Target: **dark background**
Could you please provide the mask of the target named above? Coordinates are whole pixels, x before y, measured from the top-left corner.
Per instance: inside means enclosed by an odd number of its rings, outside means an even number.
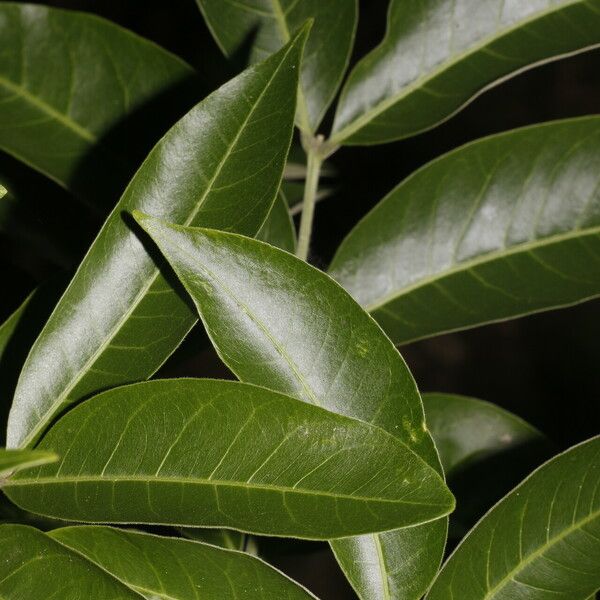
[[[445,391],[470,395],[492,401],[516,413],[547,434],[559,450],[598,433],[600,428],[598,351],[600,335],[600,300],[561,311],[553,311],[509,322],[425,340],[401,349],[422,391]],[[600,112],[600,49],[543,66],[523,74],[482,95],[458,115],[436,129],[404,141],[375,147],[342,149],[330,159],[338,174],[333,182],[337,193],[317,206],[311,262],[325,268],[340,241],[358,219],[410,172],[437,156],[468,141],[495,132],[542,121]],[[45,4],[95,12],[139,33],[181,56],[197,69],[207,90],[212,90],[235,74],[236,66],[227,63],[213,41],[193,0],[129,2],[120,0],[56,0]],[[326,547],[316,544],[268,542],[263,544],[266,554],[280,555],[273,561],[309,586],[322,598],[353,598]],[[7,316],[36,284],[58,274],[57,266],[33,253],[26,243],[11,241],[0,233],[0,266],[6,285],[0,309],[0,316]],[[360,1],[361,13],[353,62],[374,46],[383,36],[387,1]],[[32,185],[47,204],[56,196],[68,204],[61,190],[0,154],[0,168],[12,170]],[[206,349],[196,358],[172,366],[172,373],[194,375],[223,374],[223,369]],[[85,224],[71,226],[72,233],[82,238],[81,249],[86,246]]]

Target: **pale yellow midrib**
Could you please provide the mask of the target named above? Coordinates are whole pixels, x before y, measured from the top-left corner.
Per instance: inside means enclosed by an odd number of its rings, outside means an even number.
[[[510,27],[498,30],[483,38],[476,44],[470,48],[453,56],[450,60],[442,62],[441,66],[427,74],[419,77],[395,94],[369,109],[357,118],[333,133],[331,137],[331,143],[341,143],[359,131],[387,110],[446,71],[470,56],[482,50],[493,41],[512,33],[524,27],[537,20],[561,11],[573,5],[580,4],[586,4],[586,0],[574,0],[564,4],[559,8],[550,8],[538,12]],[[548,59],[542,59],[531,64],[516,70],[515,73],[548,61]],[[595,44],[573,52],[578,53],[597,47]],[[345,99],[343,93],[339,105]]]
[[[32,94],[24,87],[8,80],[4,76],[0,76],[0,84],[14,94],[21,97],[30,104],[53,119],[59,122],[64,126],[73,132],[79,137],[92,144],[98,141],[96,136],[65,115]]]
[[[364,306],[367,312],[375,311],[417,290],[467,270],[517,254],[542,248],[573,239],[577,239],[600,234],[600,224],[599,226],[583,229],[577,229],[561,234],[544,238],[530,242],[519,244],[507,249],[503,249],[488,253],[467,261],[457,263],[452,267],[439,272],[435,275],[421,279],[412,284],[390,293]]]
[[[151,474],[147,475],[107,476],[79,476],[43,477],[35,479],[10,479],[5,482],[4,489],[35,486],[76,484],[85,483],[123,483],[142,482],[146,484],[151,483],[172,483],[182,485],[193,485],[263,490],[283,493],[336,498],[361,502],[373,502],[385,504],[436,507],[449,507],[448,503],[411,501],[407,499],[360,496],[342,493],[336,493],[324,490],[314,490],[303,488],[278,486],[273,484],[252,483],[195,477],[182,478],[172,477],[161,477]]]
[[[550,548],[575,531],[582,528],[587,524],[600,516],[600,509],[591,513],[585,518],[571,525],[545,544],[529,555],[515,567],[508,572],[494,587],[488,590],[482,600],[489,600],[493,598],[494,594],[502,588],[513,579],[513,577],[538,558],[542,556]]]

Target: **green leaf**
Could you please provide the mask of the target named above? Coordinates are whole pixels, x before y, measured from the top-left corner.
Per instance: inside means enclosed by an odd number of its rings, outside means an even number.
[[[301,71],[301,89],[299,94],[297,120],[300,128],[311,133],[315,132],[338,89],[346,70],[352,49],[358,16],[357,0],[261,0],[250,2],[224,2],[220,0],[196,0],[216,41],[227,56],[248,52],[250,62],[256,62],[278,49],[290,39],[290,33],[299,28],[307,19],[315,19],[308,41]]]
[[[30,353],[21,375],[9,421],[8,446],[25,446],[34,442],[55,415],[67,405],[107,387],[147,378],[152,375],[178,345],[197,319],[186,303],[165,279],[124,216],[136,207],[184,224],[200,224],[254,235],[262,225],[277,193],[293,127],[298,67],[306,33],[305,28],[290,44],[263,63],[247,70],[205,99],[176,124],[157,145],[142,165],[100,232]]]
[[[445,473],[447,477],[489,457],[528,445],[537,443],[545,439],[539,431],[517,416],[493,404],[477,399],[459,395],[436,393],[427,393],[422,396],[428,426],[436,445]]]
[[[330,273],[375,317],[395,343],[406,343],[420,338],[580,302],[600,294],[600,174],[597,166],[600,159],[600,117],[587,117],[524,128],[473,142],[428,164],[399,185],[363,219],[345,239],[332,262]]]
[[[416,452],[433,468],[441,470],[435,449],[425,426],[422,404],[412,376],[398,352],[369,316],[338,286],[326,275],[295,257],[256,241],[225,233],[172,226],[138,214],[136,218],[151,235],[192,297],[209,334],[222,359],[241,380],[275,389],[332,411],[374,424],[386,430]],[[446,534],[446,520],[387,534],[333,542],[333,548],[347,575],[364,598],[379,597],[387,587],[421,596],[436,572],[442,557]],[[408,550],[415,563],[406,559]]]
[[[8,450],[0,447],[0,485],[2,482],[2,478],[6,477],[16,471],[54,462],[58,460],[58,456],[51,452],[44,452],[36,450]]]
[[[124,143],[138,143],[130,138],[109,140],[108,135],[114,136],[116,127],[127,117],[138,114],[159,97],[178,90],[192,78],[193,70],[178,58],[146,40],[114,24],[90,14],[66,11],[29,4],[2,2],[0,9],[0,148],[47,175],[57,182],[88,199],[91,195],[107,204],[98,191],[124,167],[119,154]],[[87,170],[93,151],[93,173]],[[52,64],[52,76],[48,75],[48,66]],[[144,122],[148,130],[148,117]]]
[[[441,517],[453,508],[453,499],[439,475],[402,443],[377,427],[329,412],[266,389],[236,382],[185,379],[144,382],[110,390],[72,409],[42,438],[39,449],[56,451],[63,458],[60,463],[10,478],[2,489],[15,504],[32,512],[73,521],[124,523],[143,523],[232,528],[253,533],[322,539],[405,526]]]
[[[45,534],[33,528],[20,525],[2,525],[0,529],[0,549],[4,558],[0,566],[0,595],[7,598],[46,598],[55,597],[64,600],[98,599],[133,600],[142,598],[180,600],[216,599],[233,600],[245,597],[265,597],[284,600],[305,600],[313,596],[283,575],[260,560],[242,553],[229,551],[191,541],[105,527],[65,527]]]
[[[375,144],[405,138],[430,128],[450,117],[478,94],[508,77],[538,64],[590,49],[600,43],[600,0],[537,0],[529,2],[494,0],[438,0],[434,3],[417,0],[390,0],[387,31],[381,44],[360,61],[352,71],[343,89],[334,122],[331,144]]]
[[[249,536],[246,534],[238,531],[227,529],[188,528],[180,528],[181,534],[187,538],[193,540],[206,543],[227,549],[234,550],[245,551],[246,543]]]
[[[468,397],[448,394],[429,393],[423,395],[427,423],[436,444],[450,488],[457,498],[457,508],[450,520],[450,537],[461,539],[485,512],[535,468],[555,454],[556,449],[539,431],[518,417],[490,403]]]
[[[279,193],[268,217],[261,229],[256,236],[257,239],[264,241],[289,252],[294,253],[296,246],[296,231],[289,210],[285,194],[281,187]]]
[[[494,507],[476,526],[458,547],[442,569],[428,596],[429,600],[463,598],[487,600],[512,598],[541,600],[558,598],[583,600],[600,587],[600,496],[597,492],[600,487],[600,437],[596,437],[559,455],[538,469]]]

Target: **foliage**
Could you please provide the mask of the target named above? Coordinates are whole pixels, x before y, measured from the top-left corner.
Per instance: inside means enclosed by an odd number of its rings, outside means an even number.
[[[314,599],[314,595],[268,563],[268,536],[326,541],[360,600],[590,599],[600,586],[600,436],[558,453],[539,430],[499,407],[477,399],[443,393],[422,394],[396,346],[422,338],[582,302],[600,295],[600,116],[588,116],[540,124],[476,140],[435,159],[398,184],[345,238],[326,271],[308,264],[316,201],[334,193],[321,179],[336,174],[327,161],[342,146],[380,144],[412,136],[445,121],[484,90],[525,69],[600,45],[600,0],[433,0],[390,0],[386,33],[381,43],[349,68],[358,20],[358,0],[196,0],[220,50],[247,68],[209,94],[191,66],[153,43],[94,15],[14,2],[0,4],[0,149],[24,167],[30,186],[16,185],[0,160],[0,231],[62,267],[78,264],[67,285],[45,280],[0,326],[0,368],[7,449],[0,449],[0,597],[8,598]],[[197,353],[202,330],[222,364],[236,380],[161,377],[161,368]],[[60,185],[70,215],[52,230],[27,205],[27,193],[43,193],[45,176]],[[532,472],[519,484],[508,455]],[[77,223],[90,230],[85,257]],[[455,548],[445,561],[447,538]],[[331,120],[331,135],[320,133]]]

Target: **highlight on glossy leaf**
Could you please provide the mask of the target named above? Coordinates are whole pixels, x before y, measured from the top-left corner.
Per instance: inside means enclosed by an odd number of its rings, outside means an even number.
[[[355,66],[343,88],[333,125],[332,144],[376,144],[404,138],[433,127],[451,116],[482,91],[512,75],[538,64],[600,46],[600,2],[596,0],[545,0],[506,2],[502,0],[438,0],[431,2],[416,0],[390,0],[386,35],[382,42]]]
[[[96,239],[34,345],[22,371],[9,419],[8,446],[32,445],[58,412],[71,403],[109,387],[150,377],[174,351],[197,320],[186,301],[171,287],[127,218],[129,211],[138,208],[183,224],[202,225],[253,235],[260,229],[276,197],[292,134],[299,63],[308,29],[304,27],[288,45],[262,63],[252,67],[214,92],[175,124],[144,161]]]
[[[539,468],[503,499],[482,519],[464,539],[445,564],[428,595],[428,600],[439,600],[463,597],[472,600],[498,600],[508,598],[518,598],[539,600],[548,598],[580,598],[584,600],[600,588],[600,500],[600,436],[580,444],[557,456]]]
[[[408,446],[435,470],[442,472],[434,446],[425,426],[422,405],[416,385],[400,354],[368,315],[329,277],[299,259],[253,240],[221,232],[174,226],[137,213],[135,217],[153,238],[192,297],[215,347],[225,363],[242,380],[274,389],[335,412],[379,426]],[[426,591],[440,564],[446,539],[446,519],[417,527],[333,541],[332,546],[339,563],[359,595],[364,598],[376,597],[388,590],[404,599],[418,598]]]
[[[440,518],[451,511],[455,503],[441,476],[401,442],[378,427],[335,414],[263,388],[229,381],[184,379],[143,382],[106,391],[73,409],[58,421],[42,439],[37,448],[58,453],[62,461],[8,479],[3,490],[16,505],[34,513],[72,521],[122,523],[143,523],[202,527],[226,527],[259,534],[325,539],[416,524]]]
[[[395,343],[400,344],[438,334],[581,302],[600,295],[600,173],[597,167],[600,156],[600,118],[594,116],[548,123],[499,134],[466,145],[426,165],[395,188],[346,236],[328,270],[378,321]]]
[[[233,600],[245,597],[266,597],[284,600],[307,600],[315,597],[307,591],[259,559],[240,552],[225,550],[209,545],[186,540],[106,527],[88,526],[58,528],[46,533],[26,525],[0,525],[0,549],[3,559],[0,565],[0,593],[3,597],[38,598],[55,596],[67,600],[118,598],[124,600],[144,598],[168,598],[172,600],[216,599]]]

